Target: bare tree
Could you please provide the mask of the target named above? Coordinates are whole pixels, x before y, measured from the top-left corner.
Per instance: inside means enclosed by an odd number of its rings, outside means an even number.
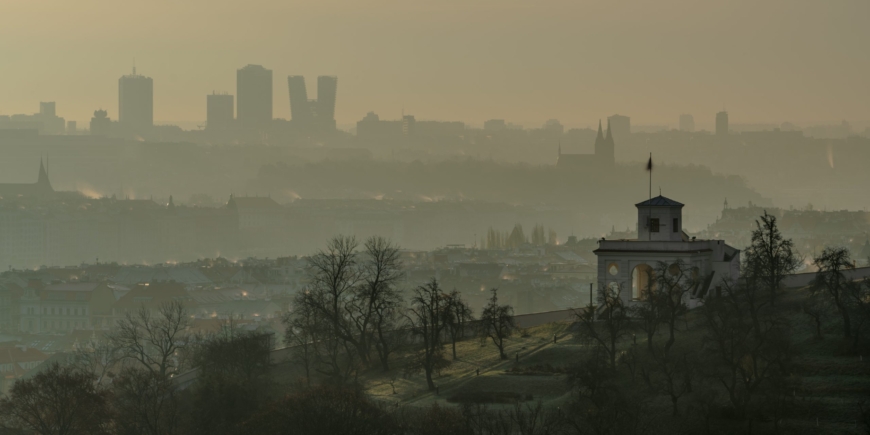
[[[752,419],[749,412],[760,393],[774,386],[777,380],[788,373],[793,349],[789,340],[790,329],[786,319],[779,310],[755,311],[764,314],[752,320],[750,305],[759,301],[739,283],[735,286],[728,286],[720,297],[708,298],[701,310],[704,321],[706,350],[704,354],[710,358],[705,365],[709,377],[724,387],[737,416],[747,421],[751,425]]]
[[[693,381],[696,375],[694,358],[686,354],[677,356],[665,351],[652,352],[647,363],[641,369],[641,377],[644,381],[653,391],[668,395],[672,403],[672,416],[676,417],[679,412],[679,399],[692,392]]]
[[[120,435],[169,435],[178,433],[180,417],[178,406],[177,390],[171,379],[160,376],[157,372],[137,367],[126,367],[113,383],[114,399],[113,403],[117,416],[116,433]]]
[[[508,359],[504,351],[505,345],[504,340],[511,336],[516,326],[513,315],[513,307],[509,305],[499,305],[498,301],[497,290],[495,288],[491,290],[492,295],[487,305],[483,308],[480,320],[481,336],[490,338],[497,347],[501,359]]]
[[[663,350],[668,353],[675,341],[675,333],[677,326],[677,321],[685,315],[688,310],[685,300],[687,296],[698,283],[698,277],[693,275],[691,266],[679,259],[671,264],[660,262],[658,266],[659,270],[655,277],[656,289],[652,297],[660,307],[661,319],[667,328],[669,334]]]
[[[768,294],[767,298],[771,306],[775,305],[776,298],[782,289],[782,283],[787,276],[794,273],[801,264],[802,259],[795,251],[793,241],[782,236],[777,224],[777,218],[765,212],[756,222],[756,229],[752,232],[750,245],[744,252],[744,265],[743,274],[745,279],[759,281],[755,284],[765,289]]]
[[[98,386],[93,375],[70,366],[61,366],[56,363],[29,379],[18,380],[12,387],[7,397],[0,399],[0,426],[19,430],[23,433],[34,433],[42,435],[69,435],[110,434],[111,418],[109,406],[109,394]]]
[[[282,321],[285,326],[284,343],[291,348],[291,358],[298,364],[302,366],[305,372],[306,384],[310,387],[312,370],[319,359],[319,332],[318,317],[314,314],[312,309],[304,304],[294,306],[294,310],[284,315]]]
[[[407,317],[414,334],[420,336],[422,347],[420,363],[425,373],[428,388],[431,392],[436,389],[432,376],[443,358],[442,353],[441,335],[444,327],[443,318],[443,311],[445,307],[445,296],[441,290],[437,280],[433,278],[430,282],[415,289],[408,312],[411,313]]]
[[[175,362],[178,351],[182,350],[186,342],[187,330],[190,323],[190,318],[182,303],[178,301],[173,301],[162,304],[154,315],[151,310],[143,306],[135,313],[129,313],[118,323],[116,331],[112,336],[113,344],[122,350],[126,358],[130,358],[140,363],[142,367],[154,374],[164,378],[177,368]]]
[[[820,292],[819,293],[811,294],[801,302],[801,311],[810,318],[813,324],[816,338],[821,340],[823,336],[822,326],[830,311],[827,301]]]
[[[98,339],[89,341],[82,346],[75,350],[75,364],[81,369],[87,372],[94,374],[96,383],[101,385],[108,374],[116,368],[124,357],[123,350],[118,347],[112,340]]]
[[[445,323],[451,340],[453,360],[457,358],[456,347],[457,341],[463,338],[467,324],[474,319],[473,313],[470,306],[462,298],[462,294],[458,291],[454,289],[447,297],[447,306],[444,311],[445,315]]]
[[[272,334],[263,332],[251,331],[242,331],[236,327],[234,319],[231,317],[224,322],[220,331],[214,334],[207,336],[197,348],[193,359],[195,365],[203,375],[214,374],[239,379],[248,384],[257,383],[268,374],[271,362]]]
[[[363,271],[357,260],[358,243],[354,237],[337,236],[328,241],[327,247],[308,259],[307,277],[310,284],[305,292],[298,294],[295,306],[306,305],[311,309],[313,314],[320,318],[324,329],[329,332],[323,339],[336,339],[346,343],[338,347],[353,347],[360,358],[367,359],[367,351],[363,337],[359,336],[355,330],[349,307],[358,289],[363,282]]]
[[[844,271],[854,267],[847,248],[826,248],[813,260],[819,270],[810,287],[812,295],[821,294],[837,309],[842,318],[844,338],[851,338],[852,330],[849,305],[851,300],[849,294],[857,284],[853,283],[846,278]]]
[[[397,327],[398,311],[403,299],[395,287],[401,276],[401,264],[398,247],[383,237],[371,237],[365,241],[362,265],[362,281],[348,307],[349,312],[360,341],[359,347],[367,354],[363,357],[367,361],[370,347],[374,343],[382,367],[385,371],[389,370],[389,357],[393,350],[395,334],[390,333]]]
[[[612,371],[616,369],[616,363],[617,349],[622,340],[629,334],[632,323],[628,310],[621,295],[622,287],[618,285],[614,288],[602,286],[598,291],[598,306],[589,306],[576,312],[576,316],[580,338],[593,343],[607,354]]]

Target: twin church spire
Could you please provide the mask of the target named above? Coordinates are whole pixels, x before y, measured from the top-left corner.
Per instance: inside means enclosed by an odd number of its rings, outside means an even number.
[[[598,131],[595,143],[596,148],[600,145],[614,146],[614,143],[610,121],[608,118],[606,137],[604,134],[602,128],[602,123],[600,119],[599,122]]]

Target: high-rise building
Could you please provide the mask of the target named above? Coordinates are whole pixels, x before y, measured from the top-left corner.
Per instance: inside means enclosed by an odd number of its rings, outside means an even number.
[[[32,117],[38,124],[42,124],[39,130],[41,134],[63,134],[65,130],[65,123],[64,119],[56,115],[56,106],[55,102],[40,102],[40,112]]]
[[[337,78],[332,76],[318,76],[318,82],[317,99],[308,99],[304,76],[288,76],[288,86],[291,109],[291,120],[297,128],[308,130],[322,130],[329,131],[335,129],[335,107],[337,91]]]
[[[687,132],[693,132],[695,128],[693,117],[691,114],[681,114],[679,118],[679,130]]]
[[[123,76],[119,80],[119,116],[118,120],[122,127],[129,129],[143,129],[153,127],[153,80],[149,77],[138,75],[134,66],[132,74]]]
[[[230,127],[234,120],[234,99],[232,95],[214,93],[207,96],[207,117],[206,128],[210,130],[222,129],[226,129]]]
[[[40,110],[39,114],[44,117],[56,117],[56,102],[40,102]]]
[[[729,126],[728,113],[724,110],[717,113],[716,116],[716,135],[722,136],[727,135],[729,130]]]
[[[302,125],[307,125],[313,117],[312,108],[308,100],[305,82],[303,76],[288,76],[288,84],[291,114],[291,119],[294,123]]]
[[[617,114],[607,117],[609,129],[613,134],[608,136],[612,139],[614,135],[615,137],[621,140],[625,139],[629,136],[631,131],[630,124],[630,117]]]
[[[237,70],[237,118],[240,124],[249,126],[269,124],[273,118],[272,81],[272,71],[267,69],[260,65],[249,65]]]
[[[67,121],[67,128],[66,130],[68,134],[76,134],[77,132],[77,122],[73,120],[69,120],[71,121]]]
[[[415,117],[411,115],[404,115],[402,119],[402,132],[405,137],[414,136],[415,130],[415,123],[416,125]]]
[[[319,124],[326,130],[335,130],[335,111],[337,92],[337,77],[331,76],[318,76],[318,90],[316,108],[315,112]]]

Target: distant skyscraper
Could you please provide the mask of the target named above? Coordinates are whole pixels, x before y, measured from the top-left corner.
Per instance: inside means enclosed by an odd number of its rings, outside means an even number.
[[[56,115],[56,106],[55,102],[40,102],[40,112],[33,117],[41,124],[40,133],[43,134],[60,134],[64,133],[65,125],[64,119]]]
[[[679,120],[679,130],[682,131],[690,132],[694,131],[695,127],[693,117],[691,114],[681,114]]]
[[[317,99],[308,99],[304,76],[288,76],[288,86],[291,110],[291,119],[298,128],[309,130],[314,129],[329,131],[335,129],[335,108],[337,92],[337,78],[332,76],[318,76],[318,82]]]
[[[234,120],[234,99],[232,95],[224,94],[218,94],[214,93],[207,96],[207,117],[206,128],[210,130],[222,129],[226,129],[231,126]]]
[[[318,122],[322,127],[328,130],[335,130],[335,111],[337,92],[337,77],[331,76],[318,76],[318,89],[316,109],[315,110]]]
[[[288,83],[291,112],[291,120],[295,123],[302,125],[307,125],[313,117],[312,108],[308,100],[305,82],[303,76],[288,76]]]
[[[630,122],[630,117],[616,114],[607,118],[608,122],[609,128],[612,132],[612,136],[617,138],[623,140],[627,138],[631,131]]]
[[[135,66],[131,75],[122,76],[119,80],[119,123],[126,128],[138,129],[149,128],[153,126],[153,81],[151,78],[136,74]]]
[[[415,117],[411,115],[404,115],[402,119],[402,132],[404,136],[414,136],[415,130],[415,123],[416,125]]]
[[[273,120],[272,79],[272,71],[267,69],[260,65],[249,65],[237,70],[237,120],[244,125],[264,125],[269,123]]]
[[[725,111],[721,111],[716,114],[716,135],[724,136],[728,134],[729,129],[729,125],[728,113]]]
[[[71,121],[67,121],[67,133],[70,134],[76,134],[77,130],[77,122],[73,120],[69,120]]]
[[[55,102],[40,102],[40,115],[44,117],[56,117],[56,106]]]

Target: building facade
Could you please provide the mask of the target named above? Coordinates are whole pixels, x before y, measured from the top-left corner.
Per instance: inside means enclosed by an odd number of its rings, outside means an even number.
[[[606,137],[603,132],[601,122],[599,121],[598,133],[594,145],[594,154],[572,154],[562,153],[560,145],[558,152],[557,168],[565,170],[582,171],[598,171],[605,168],[612,168],[615,164],[615,144],[610,122],[609,120]]]
[[[331,76],[319,76],[317,83],[317,99],[308,99],[304,76],[288,76],[288,86],[291,111],[291,119],[296,127],[305,130],[311,130],[330,131],[335,130],[335,108],[337,92],[337,77]]]
[[[739,277],[740,251],[728,245],[722,240],[699,240],[687,236],[682,228],[682,203],[660,196],[636,204],[638,213],[637,228],[638,238],[629,240],[600,240],[598,248],[594,252],[598,259],[598,288],[618,291],[626,304],[634,304],[642,299],[645,291],[654,290],[655,273],[661,267],[681,263],[688,271],[682,270],[690,281],[691,291],[686,294],[684,302],[691,308],[700,304],[707,295],[716,293],[728,282],[733,282]]]
[[[621,140],[627,139],[631,132],[630,117],[622,115],[616,114],[607,118],[608,122],[608,130],[617,138]]]
[[[272,70],[267,69],[260,65],[249,65],[237,70],[237,108],[236,113],[238,122],[246,126],[261,126],[269,124],[273,118],[273,103]]]
[[[716,135],[721,136],[726,136],[729,132],[729,119],[727,111],[721,111],[716,114]]]
[[[234,120],[234,99],[232,95],[224,94],[218,94],[214,93],[207,96],[207,117],[206,128],[210,130],[220,130],[229,128],[232,124]]]
[[[695,129],[695,125],[693,117],[691,114],[681,114],[679,120],[679,130],[686,132],[693,132]]]
[[[147,129],[153,126],[153,80],[149,77],[138,75],[134,66],[132,74],[123,76],[119,80],[119,123],[126,129],[138,130]]]

